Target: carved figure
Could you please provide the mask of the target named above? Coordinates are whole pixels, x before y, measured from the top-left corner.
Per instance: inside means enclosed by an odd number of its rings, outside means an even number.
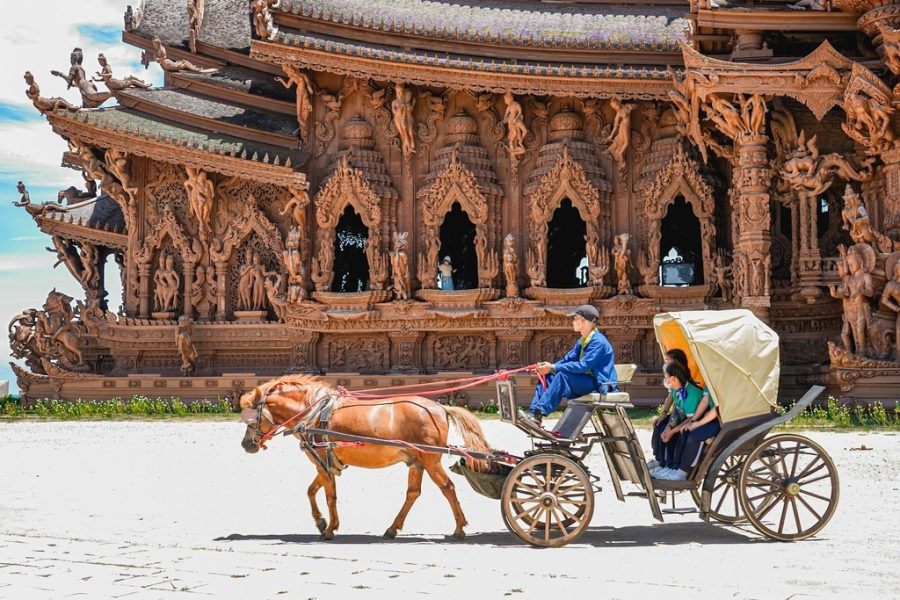
[[[629,234],[623,233],[618,235],[614,239],[613,253],[615,260],[615,266],[617,278],[617,293],[620,295],[632,295],[632,289],[630,281],[631,257],[631,252],[628,246]]]
[[[610,135],[606,140],[609,144],[609,150],[621,168],[625,163],[625,154],[629,145],[630,140],[631,120],[631,113],[637,106],[632,103],[624,103],[618,97],[614,97],[610,100],[610,104],[615,113],[615,117]]]
[[[189,30],[189,48],[192,53],[197,53],[197,48],[196,44],[199,37],[205,10],[205,0],[188,0],[187,6]]]
[[[9,324],[9,335],[12,357],[25,359],[27,365],[36,373],[46,374],[45,366],[54,364],[67,370],[80,371],[86,370],[79,340],[80,333],[73,322],[75,316],[71,306],[72,298],[53,289],[49,294],[41,310],[29,309],[14,317]]]
[[[239,284],[239,306],[244,310],[257,310],[264,307],[265,293],[265,270],[261,263],[259,254],[255,251],[249,250],[246,255],[244,264],[240,267]]]
[[[502,259],[504,276],[506,281],[506,296],[511,298],[519,296],[518,275],[518,258],[515,246],[515,236],[511,233],[504,238]]]
[[[524,141],[529,132],[524,122],[523,110],[520,103],[514,99],[512,92],[507,91],[504,95],[504,100],[506,105],[506,109],[504,115],[504,120],[508,129],[508,148],[511,159],[516,160],[525,153],[525,148]]]
[[[45,248],[51,252],[56,252],[57,256],[57,261],[53,266],[55,269],[60,263],[65,263],[67,268],[72,276],[77,280],[81,281],[83,269],[77,250],[72,242],[65,241],[59,236],[52,236],[53,248]]]
[[[684,77],[680,79],[673,71],[669,71],[672,77],[674,89],[669,92],[669,98],[675,106],[675,114],[678,131],[696,145],[700,152],[704,163],[708,162],[708,155],[706,139],[701,128],[700,110],[701,104],[696,88],[696,79],[703,76],[690,71],[686,71]]]
[[[894,356],[896,360],[900,360],[900,260],[896,260],[900,255],[894,255],[894,262],[892,272],[892,278],[885,284],[880,301],[882,305],[888,308],[896,313],[895,322],[895,352]]]
[[[253,13],[253,22],[257,36],[264,40],[268,40],[273,38],[276,32],[271,13],[269,8],[277,8],[280,4],[280,0],[254,0],[251,4],[251,9]]]
[[[880,153],[894,146],[895,140],[891,125],[891,117],[894,111],[893,107],[884,104],[873,98],[868,98],[857,92],[849,95],[845,99],[843,107],[847,115],[847,122],[840,124],[845,133],[865,147],[869,153]]]
[[[191,301],[199,316],[206,318],[210,317],[215,304],[216,292],[216,279],[215,268],[211,266],[207,267],[200,265],[195,268],[191,291]]]
[[[64,199],[66,200],[66,205],[72,205],[87,199],[95,198],[97,194],[97,188],[96,181],[91,178],[84,170],[82,174],[85,181],[85,190],[81,190],[74,186],[70,186],[64,190],[59,190],[56,203],[61,204]]]
[[[309,77],[299,69],[287,62],[282,64],[282,68],[288,76],[287,78],[279,77],[275,77],[275,80],[283,85],[287,90],[296,84],[296,112],[298,123],[298,131],[304,141],[308,140],[308,118],[313,109],[313,103],[312,99],[315,92],[313,85]]]
[[[186,316],[180,316],[176,329],[176,346],[181,358],[180,371],[186,376],[195,372],[198,356],[198,352],[191,339],[192,329],[192,320]]]
[[[158,267],[154,275],[155,289],[155,297],[157,310],[163,312],[169,312],[177,310],[177,298],[180,285],[180,277],[174,268],[174,257],[165,252],[160,252]]]
[[[187,60],[175,61],[168,58],[166,49],[159,38],[154,38],[152,42],[156,56],[156,60],[163,70],[167,72],[174,73],[185,71],[196,73],[212,73],[218,69],[212,68],[202,68]]]
[[[62,98],[56,97],[47,98],[40,95],[40,88],[30,71],[25,71],[24,78],[29,87],[26,91],[26,95],[32,102],[35,107],[42,113],[53,111],[60,109],[65,109],[73,112],[80,110],[80,107],[71,104]]]
[[[393,239],[393,247],[390,257],[392,276],[392,288],[395,298],[399,300],[405,300],[409,299],[411,291],[411,285],[408,261],[408,256],[406,250],[408,243],[408,232],[394,232]]]
[[[98,82],[103,81],[108,89],[114,93],[129,88],[136,88],[147,89],[151,87],[151,84],[145,82],[137,77],[130,75],[121,80],[113,77],[112,69],[104,55],[101,52],[98,56],[98,61],[101,66],[101,69],[92,80]]]
[[[829,288],[831,296],[842,300],[844,316],[844,320],[841,336],[845,348],[850,352],[861,355],[865,354],[867,331],[871,319],[869,301],[874,294],[874,289],[870,263],[874,264],[874,252],[869,245],[857,244],[846,250],[843,246],[839,247],[842,259],[838,266],[838,271],[842,283],[838,286],[831,284]],[[871,253],[871,259],[864,254]]]
[[[790,153],[782,168],[782,175],[792,186],[807,193],[815,195],[820,194],[831,186],[835,178],[856,181],[866,180],[871,176],[873,159],[867,159],[859,169],[853,166],[849,159],[837,153],[830,153],[821,157],[816,144],[816,136],[812,136],[807,142],[805,138],[805,132],[801,132],[798,141],[798,147]]]
[[[402,152],[404,156],[415,153],[415,143],[413,135],[413,115],[414,99],[412,90],[408,89],[405,84],[401,82],[396,84],[395,91],[396,96],[391,105],[393,116],[393,123],[400,137]]]
[[[203,169],[190,167],[186,167],[187,177],[184,185],[188,195],[191,212],[198,222],[198,229],[201,240],[207,240],[211,231],[211,219],[215,186]]]
[[[732,278],[732,270],[731,266],[727,265],[725,257],[723,253],[717,253],[715,260],[715,267],[716,285],[721,294],[722,300],[727,303],[732,301],[733,293],[734,286]]]
[[[310,200],[307,190],[296,188],[291,188],[292,196],[278,215],[283,216],[290,211],[295,225],[299,230],[301,234],[307,233],[306,214],[306,208],[309,204]]]
[[[720,131],[730,138],[734,139],[745,130],[745,125],[740,112],[731,102],[717,95],[713,94],[708,97],[708,103],[706,107],[706,111],[709,119],[716,124]]]
[[[881,35],[884,52],[884,63],[895,76],[900,75],[900,30],[895,29],[885,25],[881,24],[878,26]],[[894,95],[897,95],[895,91]]]
[[[300,248],[301,234],[299,228],[294,224],[289,231],[288,235],[285,242],[285,248],[283,251],[283,260],[290,279],[291,280],[297,279],[301,276],[302,268],[302,261],[299,248]]]
[[[288,302],[283,295],[279,293],[281,287],[282,279],[281,274],[273,273],[266,273],[264,282],[266,297],[275,314],[279,322],[285,322],[287,314],[287,306]]]
[[[80,275],[80,281],[86,290],[98,290],[100,279],[100,275],[97,266],[97,251],[95,245],[88,243],[82,243],[80,259],[83,266],[83,269]]]
[[[51,70],[51,74],[59,77],[63,79],[67,82],[67,89],[74,87],[78,89],[82,97],[82,103],[85,108],[96,108],[102,104],[113,95],[109,92],[99,92],[91,79],[88,78],[82,65],[83,61],[83,54],[82,49],[75,47],[70,55],[70,67],[68,75],[56,70]]]

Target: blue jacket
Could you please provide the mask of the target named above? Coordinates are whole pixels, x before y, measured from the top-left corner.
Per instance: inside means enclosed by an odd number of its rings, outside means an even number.
[[[589,371],[595,382],[595,390],[618,391],[615,383],[617,379],[614,363],[614,356],[613,349],[607,338],[597,329],[591,337],[584,350],[583,357],[581,353],[581,338],[579,338],[574,347],[559,361],[554,364],[554,372],[559,373],[585,373]]]

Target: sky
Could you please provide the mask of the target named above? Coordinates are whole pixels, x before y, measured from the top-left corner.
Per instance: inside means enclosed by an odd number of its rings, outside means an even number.
[[[72,185],[82,188],[83,182],[80,173],[60,166],[62,154],[68,147],[52,130],[46,120],[31,104],[25,95],[24,71],[31,70],[44,96],[60,96],[75,104],[82,103],[76,89],[67,90],[64,80],[50,75],[50,69],[68,72],[70,53],[75,46],[84,49],[84,68],[91,75],[100,69],[96,59],[99,53],[105,54],[117,77],[133,74],[157,85],[162,81],[161,71],[154,63],[147,72],[140,63],[140,51],[122,42],[123,16],[127,4],[138,0],[43,0],[20,10],[6,11],[0,23],[0,130],[0,291],[0,316],[5,324],[23,309],[41,307],[49,291],[54,288],[76,298],[84,298],[82,288],[61,264],[54,271],[55,255],[44,249],[52,243],[48,236],[40,232],[26,211],[11,204],[21,198],[16,189],[18,180],[26,183],[32,202],[56,201],[58,191]],[[5,358],[0,365],[0,380],[9,380],[11,393],[16,393],[15,378],[8,364],[11,359],[6,339],[1,342]],[[120,290],[110,290],[111,306],[118,306]],[[118,274],[111,270],[115,265],[108,261],[108,280],[118,282]],[[103,106],[114,106],[113,99]]]

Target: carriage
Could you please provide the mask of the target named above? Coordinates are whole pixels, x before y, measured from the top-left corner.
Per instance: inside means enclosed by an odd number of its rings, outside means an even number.
[[[801,540],[819,532],[833,516],[839,497],[839,480],[834,463],[822,447],[806,437],[790,433],[771,434],[773,428],[794,418],[825,390],[813,385],[785,415],[778,411],[779,343],[777,334],[747,310],[667,312],[653,318],[657,340],[663,351],[679,348],[686,353],[692,377],[708,388],[718,407],[721,431],[708,441],[701,460],[684,482],[652,479],[639,440],[626,409],[632,406],[627,389],[637,366],[616,365],[619,391],[572,398],[550,432],[518,414],[516,382],[509,371],[465,381],[465,388],[494,378],[501,418],[532,437],[532,449],[519,457],[491,450],[475,417],[461,407],[444,407],[424,397],[418,385],[349,392],[306,376],[286,376],[261,385],[241,398],[242,420],[248,425],[241,445],[250,453],[265,447],[265,441],[280,433],[297,437],[302,449],[317,466],[317,476],[308,490],[312,516],[324,539],[331,539],[337,526],[335,475],[348,465],[378,468],[404,462],[410,470],[406,500],[384,537],[394,538],[419,494],[423,468],[448,499],[457,524],[453,537],[463,539],[466,520],[440,459],[445,453],[462,457],[450,470],[463,475],[477,492],[500,500],[503,522],[519,538],[536,546],[559,547],[579,539],[591,523],[599,480],[584,461],[597,444],[602,449],[617,499],[645,498],[655,519],[664,520],[660,502],[669,494],[689,492],[704,519],[732,524],[748,522],[767,538],[783,541]],[[447,445],[447,430],[452,419],[468,448]],[[318,489],[325,488],[330,518],[326,523],[314,499]]]
[[[833,516],[839,497],[839,480],[834,463],[819,443],[792,433],[769,434],[775,427],[794,418],[825,390],[822,386],[812,386],[787,414],[779,414],[776,403],[779,375],[778,335],[747,310],[667,312],[654,317],[654,326],[660,349],[682,348],[688,356],[691,373],[709,389],[718,406],[722,430],[707,442],[703,457],[685,481],[654,480],[648,470],[643,450],[626,410],[631,406],[627,391],[590,395],[569,401],[563,414],[550,432],[519,416],[515,381],[509,380],[496,382],[501,419],[515,425],[533,438],[533,447],[522,460],[502,466],[500,474],[486,475],[466,469],[464,460],[453,469],[465,475],[476,491],[500,500],[504,523],[515,536],[536,546],[559,547],[579,539],[592,521],[598,480],[584,462],[596,444],[602,448],[617,499],[645,498],[655,519],[664,521],[660,503],[668,493],[689,492],[699,509],[701,518],[731,524],[749,522],[767,538],[783,541],[801,540],[819,532]],[[616,365],[620,388],[626,389],[635,369],[635,365]],[[626,492],[624,484],[631,484],[635,491]]]

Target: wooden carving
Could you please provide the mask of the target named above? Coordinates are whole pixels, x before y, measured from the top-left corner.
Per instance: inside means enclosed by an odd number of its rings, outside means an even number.
[[[625,162],[625,154],[629,146],[631,133],[631,113],[636,108],[636,104],[623,102],[618,98],[614,98],[610,100],[610,104],[615,113],[615,118],[612,126],[612,130],[606,141],[609,143],[609,149],[620,169],[624,168]]]
[[[205,0],[188,0],[187,4],[188,22],[189,35],[188,42],[190,51],[195,54],[197,53],[197,43],[200,33],[205,11]]]
[[[524,122],[524,114],[520,103],[516,101],[511,92],[506,92],[504,99],[506,106],[504,117],[508,132],[507,143],[507,147],[511,160],[517,162],[521,156],[525,153],[525,140],[529,132]]]
[[[9,327],[9,339],[13,357],[23,359],[33,372],[43,374],[54,368],[60,368],[67,371],[83,371],[88,369],[81,348],[82,329],[75,323],[75,314],[71,306],[72,298],[54,289],[49,293],[42,310],[29,309],[12,318]]]
[[[101,105],[112,96],[112,92],[102,92],[98,91],[92,80],[87,75],[82,65],[84,56],[81,48],[75,48],[70,55],[70,68],[68,74],[55,70],[51,70],[51,74],[59,77],[65,80],[67,84],[67,89],[74,87],[78,89],[82,97],[82,103],[85,108],[95,108]]]
[[[252,20],[256,34],[261,39],[266,40],[270,40],[274,38],[277,32],[277,28],[274,24],[272,15],[270,9],[280,6],[280,0],[252,0],[251,4]]]
[[[26,95],[36,108],[43,114],[52,111],[63,109],[71,111],[77,111],[81,108],[71,104],[62,98],[56,97],[47,98],[40,95],[40,88],[30,71],[26,71],[24,77],[25,81],[29,86],[26,91]]]
[[[632,295],[632,289],[630,281],[631,259],[631,252],[628,246],[629,234],[623,233],[616,236],[614,240],[614,244],[612,252],[615,258],[615,264],[617,283],[617,291],[618,295]]]
[[[848,250],[840,246],[841,260],[838,267],[841,284],[829,286],[831,296],[842,301],[844,320],[841,336],[845,349],[856,354],[864,354],[867,347],[867,333],[871,316],[869,300],[875,293],[871,272],[875,265],[875,254],[871,247],[866,244],[856,244]]]
[[[407,87],[404,83],[400,82],[395,85],[395,97],[391,104],[394,125],[400,137],[401,143],[401,149],[404,156],[408,156],[416,152],[415,147],[413,116],[413,110],[415,102],[413,91]]]
[[[841,212],[843,229],[848,231],[854,244],[865,243],[877,248],[880,253],[891,253],[896,249],[900,249],[900,245],[881,233],[873,229],[868,212],[860,195],[847,183],[843,197],[844,206]]]
[[[97,73],[95,78],[91,80],[97,82],[102,81],[111,93],[115,94],[117,92],[130,88],[149,89],[152,85],[134,76],[129,75],[122,79],[113,77],[113,71],[103,53],[98,54],[98,61],[101,66],[101,71]]]
[[[304,144],[309,144],[309,116],[313,109],[313,97],[315,93],[315,88],[309,77],[302,71],[290,63],[282,63],[282,70],[286,73],[287,78],[278,77],[274,79],[288,89],[296,85],[296,112],[298,124],[298,131]]]
[[[885,66],[896,76],[900,76],[900,30],[881,24],[879,26],[884,52],[883,58]]]
[[[205,170],[190,167],[186,167],[187,178],[184,184],[188,196],[191,213],[197,221],[200,239],[206,242],[211,234],[213,204],[215,193],[215,187]]]
[[[154,278],[155,310],[161,312],[173,312],[177,310],[178,306],[178,294],[181,283],[181,278],[175,269],[174,257],[164,252],[159,252],[159,263],[154,274]]]
[[[390,260],[392,276],[392,289],[394,294],[394,298],[400,300],[408,300],[411,293],[411,286],[407,251],[408,239],[408,232],[394,232],[393,237],[393,247],[390,256]]]
[[[176,347],[181,358],[181,362],[180,369],[183,375],[187,376],[194,373],[196,369],[198,357],[198,352],[192,340],[192,321],[189,317],[183,316],[178,319],[178,324],[176,328]]]
[[[187,60],[175,61],[168,58],[166,49],[159,38],[154,38],[152,42],[155,51],[156,61],[165,72],[176,73],[183,71],[194,73],[212,73],[218,69],[212,68],[201,68]]]
[[[514,234],[510,233],[503,239],[503,267],[504,277],[506,281],[506,296],[512,298],[519,296],[518,275],[518,256],[516,251]]]

